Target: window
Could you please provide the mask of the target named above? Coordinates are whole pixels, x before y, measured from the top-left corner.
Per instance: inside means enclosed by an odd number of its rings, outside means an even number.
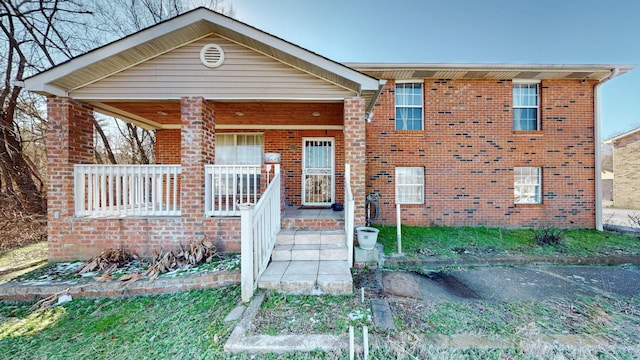
[[[215,163],[223,165],[253,165],[262,164],[263,148],[263,134],[259,133],[237,134],[226,134],[216,134]]]
[[[423,124],[423,90],[421,83],[397,83],[395,90],[395,112],[396,130],[422,130]]]
[[[513,83],[513,122],[514,130],[540,130],[539,121],[539,113],[538,108],[539,104],[538,97],[538,83]]]
[[[401,204],[424,204],[424,167],[396,167],[396,203]]]
[[[515,204],[537,204],[541,203],[541,168],[535,167],[516,167],[514,170],[515,177],[514,182],[514,186]]]

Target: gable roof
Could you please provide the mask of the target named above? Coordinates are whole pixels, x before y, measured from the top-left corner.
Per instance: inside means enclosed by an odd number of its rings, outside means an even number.
[[[45,95],[66,96],[71,91],[93,83],[189,43],[214,34],[228,39],[295,68],[358,94],[370,102],[381,87],[378,79],[362,73],[241,22],[205,8],[198,8],[73,58],[50,69],[25,79],[25,89]]]
[[[640,133],[640,127],[637,128],[632,130],[616,136],[604,141],[605,144],[613,144],[617,141],[621,140],[627,137]]]

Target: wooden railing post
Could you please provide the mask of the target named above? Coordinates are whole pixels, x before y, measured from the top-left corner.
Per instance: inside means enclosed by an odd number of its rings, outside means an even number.
[[[238,207],[240,211],[241,219],[241,297],[243,302],[248,302],[253,295],[255,282],[253,265],[254,261],[253,247],[253,214],[254,204],[239,204]]]

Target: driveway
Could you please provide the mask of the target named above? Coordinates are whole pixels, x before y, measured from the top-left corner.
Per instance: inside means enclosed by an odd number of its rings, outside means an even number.
[[[640,271],[637,267],[571,266],[517,266],[513,267],[484,267],[423,274],[409,272],[383,271],[383,281],[384,291],[389,294],[417,298],[427,301],[467,301],[471,300],[516,301],[542,300],[552,298],[574,298],[587,295],[600,295],[620,297],[640,297]]]

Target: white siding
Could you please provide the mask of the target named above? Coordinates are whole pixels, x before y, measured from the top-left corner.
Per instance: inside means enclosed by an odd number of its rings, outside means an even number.
[[[208,99],[276,99],[339,99],[354,95],[353,93],[326,81],[298,70],[266,56],[222,38],[209,37],[184,46],[89,85],[71,92],[70,96],[80,99],[178,99],[182,96],[203,96]],[[225,62],[219,68],[207,68],[200,61],[199,54],[202,46],[208,43],[216,43],[222,47],[225,53]]]

